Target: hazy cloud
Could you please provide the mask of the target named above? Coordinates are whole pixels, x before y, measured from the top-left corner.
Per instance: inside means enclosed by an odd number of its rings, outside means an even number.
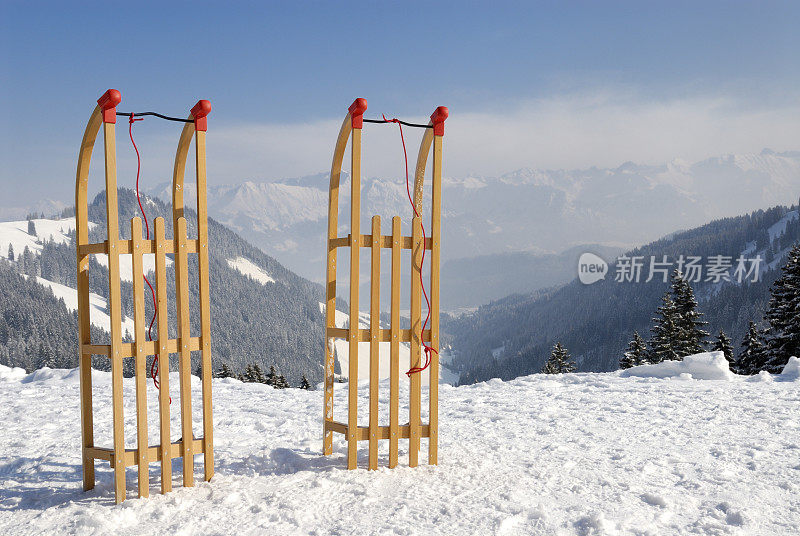
[[[731,97],[691,97],[669,100],[649,99],[633,91],[605,89],[523,102],[498,111],[490,111],[497,103],[489,103],[486,111],[451,110],[445,134],[445,175],[459,177],[474,175],[495,176],[524,167],[551,169],[617,166],[626,161],[656,164],[679,158],[690,161],[723,154],[758,152],[766,146],[778,151],[800,149],[800,98],[781,105],[760,106]],[[329,170],[333,148],[342,117],[295,124],[261,123],[231,124],[218,117],[208,132],[208,159],[209,183],[218,184],[303,176]],[[17,207],[36,200],[47,183],[50,198],[70,200],[75,153],[74,140],[66,145],[60,137],[43,146],[21,146],[4,167],[2,183]],[[177,137],[174,125],[153,122],[137,127],[137,142],[143,155],[142,174],[146,186],[170,180]],[[403,161],[397,125],[366,125],[363,141],[363,174],[401,179],[403,172]],[[118,133],[119,184],[132,187],[136,171],[135,156],[122,123]],[[405,129],[410,167],[414,167],[421,129]],[[103,187],[103,170],[96,160],[91,169],[90,189],[94,192]],[[412,122],[427,122],[426,115],[402,117]],[[187,178],[193,175],[193,158],[188,159]],[[378,117],[383,110],[368,110],[368,117]],[[13,206],[1,201],[0,206]]]
[[[781,108],[753,109],[728,98],[691,98],[654,102],[628,95],[605,91],[525,102],[513,109],[495,113],[461,112],[455,109],[447,123],[445,139],[445,173],[450,176],[479,175],[497,175],[522,167],[547,168],[614,167],[629,160],[639,163],[661,163],[676,158],[697,160],[718,154],[756,152],[767,146],[777,150],[797,149],[800,136],[800,103]],[[332,119],[302,124],[253,124],[224,127],[209,133],[209,169],[213,167],[215,182],[236,182],[246,179],[264,179],[311,174],[329,169],[333,146],[341,121]],[[366,125],[363,141],[364,174],[399,177],[402,173],[402,151],[396,126]],[[412,168],[421,134],[418,129],[404,129]],[[425,122],[425,117],[405,117],[411,121]]]

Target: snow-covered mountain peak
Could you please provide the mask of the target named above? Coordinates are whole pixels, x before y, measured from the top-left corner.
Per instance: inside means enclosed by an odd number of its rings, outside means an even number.
[[[674,220],[689,228],[719,217],[732,216],[775,205],[793,203],[800,195],[800,154],[763,151],[759,154],[723,155],[692,163],[677,159],[660,165],[644,165],[629,161],[612,168],[597,168],[548,170],[531,167],[518,169],[496,177],[473,175],[446,178],[443,182],[443,260],[512,251],[536,250],[562,251],[572,244],[645,243],[675,230]],[[313,280],[320,281],[324,273],[324,253],[329,174],[324,172],[304,177],[268,180],[249,180],[240,184],[209,187],[209,209],[211,216],[239,232],[266,252],[277,256],[292,269]],[[386,218],[410,213],[403,177],[362,176],[362,227],[373,213]],[[340,182],[340,232],[347,232],[350,178],[344,170]],[[154,191],[165,200],[170,200],[170,188],[162,186]],[[425,188],[426,204],[431,189]]]

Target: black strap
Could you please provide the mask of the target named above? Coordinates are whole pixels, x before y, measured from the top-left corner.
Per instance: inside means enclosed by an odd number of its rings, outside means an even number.
[[[171,117],[160,114],[155,112],[133,113],[117,112],[117,115],[125,116],[130,117],[132,114],[135,117],[150,116],[154,116],[166,120],[187,123],[193,123],[195,119],[190,119]]]
[[[380,123],[378,124],[387,123],[394,123],[396,122],[409,127],[424,128],[433,128],[433,125],[409,123],[399,120],[392,121],[390,120],[382,120],[370,119],[364,118],[363,121],[370,123]]]

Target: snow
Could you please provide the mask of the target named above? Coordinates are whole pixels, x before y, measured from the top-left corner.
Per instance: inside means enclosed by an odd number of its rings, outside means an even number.
[[[9,244],[13,247],[16,256],[21,255],[27,246],[33,254],[40,255],[42,248],[42,243],[51,239],[60,244],[68,244],[70,240],[69,233],[75,229],[75,218],[66,218],[64,219],[33,219],[37,235],[35,236],[27,234],[28,224],[27,220],[4,222],[0,222],[0,257],[7,257]],[[123,281],[133,281],[131,254],[120,255],[120,276]],[[151,254],[143,255],[143,266],[146,274],[155,270],[155,256]],[[98,254],[93,256],[99,264],[107,268],[108,264],[107,256],[103,254]],[[89,222],[89,229],[96,227],[94,222]],[[167,258],[167,267],[173,263],[172,259]]]
[[[19,381],[23,379],[27,374],[25,370],[21,368],[17,367],[9,367],[0,365],[0,382]]]
[[[272,388],[229,379],[213,380],[216,474],[210,483],[202,482],[202,456],[196,457],[196,487],[181,488],[181,460],[173,461],[173,493],[159,495],[159,463],[151,464],[150,499],[136,499],[135,468],[128,469],[128,501],[114,506],[111,470],[106,462],[97,463],[97,487],[89,492],[81,491],[79,387],[76,371],[44,369],[26,377],[0,366],[0,405],[4,408],[0,452],[0,534],[317,534],[499,534],[504,535],[673,534],[790,535],[800,531],[800,399],[796,382],[696,381],[671,381],[606,374],[533,375],[506,382],[495,380],[470,386],[440,388],[440,465],[407,468],[407,441],[400,441],[401,467],[387,470],[387,443],[382,441],[379,471],[366,472],[367,444],[360,445],[358,471],[345,470],[346,446],[340,435],[335,435],[333,456],[320,456],[322,392]],[[95,444],[110,447],[110,374],[94,371]],[[133,447],[135,423],[133,379],[124,379],[126,442]],[[156,391],[148,384],[150,442],[157,443]],[[172,439],[180,437],[178,404],[173,400]],[[346,389],[338,389],[334,408],[345,408]],[[194,414],[194,434],[202,434],[200,412]],[[192,378],[193,400],[200,400],[199,380]],[[177,397],[177,375],[170,382]],[[364,390],[359,407],[367,407]]]
[[[240,256],[234,259],[227,259],[227,264],[232,268],[260,283],[265,286],[268,283],[274,283],[275,281],[268,273],[248,259]]]
[[[789,358],[789,360],[783,369],[780,375],[781,379],[792,381],[800,380],[800,359],[794,356]]]
[[[90,293],[90,320],[91,324],[110,333],[111,320],[107,312],[107,299],[94,293]],[[73,288],[38,277],[35,280],[40,284],[51,289],[54,295],[58,299],[63,299],[66,307],[70,311],[77,311],[78,307],[78,303],[77,290]],[[123,335],[127,330],[131,335],[135,331],[133,318],[125,316],[122,322],[122,331]],[[23,274],[23,277],[29,277]]]
[[[771,226],[768,230],[770,242],[773,242],[783,234],[785,233],[787,225],[798,217],[798,210],[793,210],[788,212],[777,222]]]
[[[728,362],[721,351],[716,351],[687,356],[681,361],[665,361],[661,363],[652,365],[641,365],[622,371],[621,375],[626,377],[630,376],[648,378],[667,378],[713,380],[732,380],[735,376],[730,370]]]
[[[28,234],[28,220],[0,222],[0,256],[6,257],[9,245],[13,246],[15,256],[23,253],[26,245],[32,253],[39,254],[43,248],[41,242],[45,242],[51,239],[57,243],[69,243],[69,233],[75,229],[75,218],[67,218],[63,219],[33,219],[36,231],[36,236]],[[90,222],[88,227],[93,228],[96,224]]]

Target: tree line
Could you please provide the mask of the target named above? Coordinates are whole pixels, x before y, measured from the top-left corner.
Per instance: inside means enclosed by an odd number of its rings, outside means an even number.
[[[731,340],[721,328],[712,340],[708,340],[709,334],[704,328],[708,323],[702,320],[703,314],[698,311],[698,304],[691,286],[678,270],[672,275],[670,292],[665,293],[653,319],[650,339],[646,342],[637,331],[619,361],[620,368],[624,369],[644,364],[655,364],[668,360],[681,360],[686,356],[710,350],[721,351],[730,364],[730,368],[736,373],[751,375],[763,371],[779,374],[791,356],[800,356],[800,244],[795,244],[790,250],[780,276],[771,286],[769,304],[762,321],[765,327],[759,328],[757,323],[751,320],[746,334],[742,340],[740,352],[735,355]]]
[[[654,310],[664,304],[663,295],[671,290],[671,281],[658,277],[648,282],[616,282],[612,276],[588,286],[576,280],[564,286],[528,294],[513,295],[482,306],[474,313],[442,318],[442,342],[453,346],[454,359],[452,364],[460,373],[459,384],[469,384],[494,378],[508,380],[519,376],[541,372],[557,341],[572,353],[578,371],[603,372],[619,369],[620,351],[636,338],[634,332],[641,334],[638,346],[647,345],[652,334]],[[785,262],[793,244],[800,242],[800,218],[790,212],[798,210],[796,206],[779,206],[742,216],[718,220],[694,229],[677,233],[631,251],[625,255],[675,259],[688,254],[708,258],[721,254],[735,257],[744,252],[749,259],[760,255],[768,269],[761,272],[757,281],[715,283],[692,279],[691,283],[703,310],[703,320],[716,329],[704,339],[703,349],[712,344],[722,328],[737,359],[745,348],[741,343],[747,339],[751,321],[755,321],[759,337],[770,300],[770,289],[781,275],[775,261]],[[663,338],[667,338],[673,327],[666,324]],[[660,353],[669,355],[670,347],[657,348]],[[616,268],[612,263],[608,273],[613,274]]]
[[[291,388],[291,386],[283,374],[278,374],[274,365],[271,365],[269,372],[264,374],[258,363],[248,364],[243,372],[237,375],[233,371],[226,363],[223,363],[214,376],[220,378],[235,378],[243,382],[250,383],[260,383],[269,385],[277,389]],[[303,373],[298,388],[306,390],[312,390],[311,384]]]

